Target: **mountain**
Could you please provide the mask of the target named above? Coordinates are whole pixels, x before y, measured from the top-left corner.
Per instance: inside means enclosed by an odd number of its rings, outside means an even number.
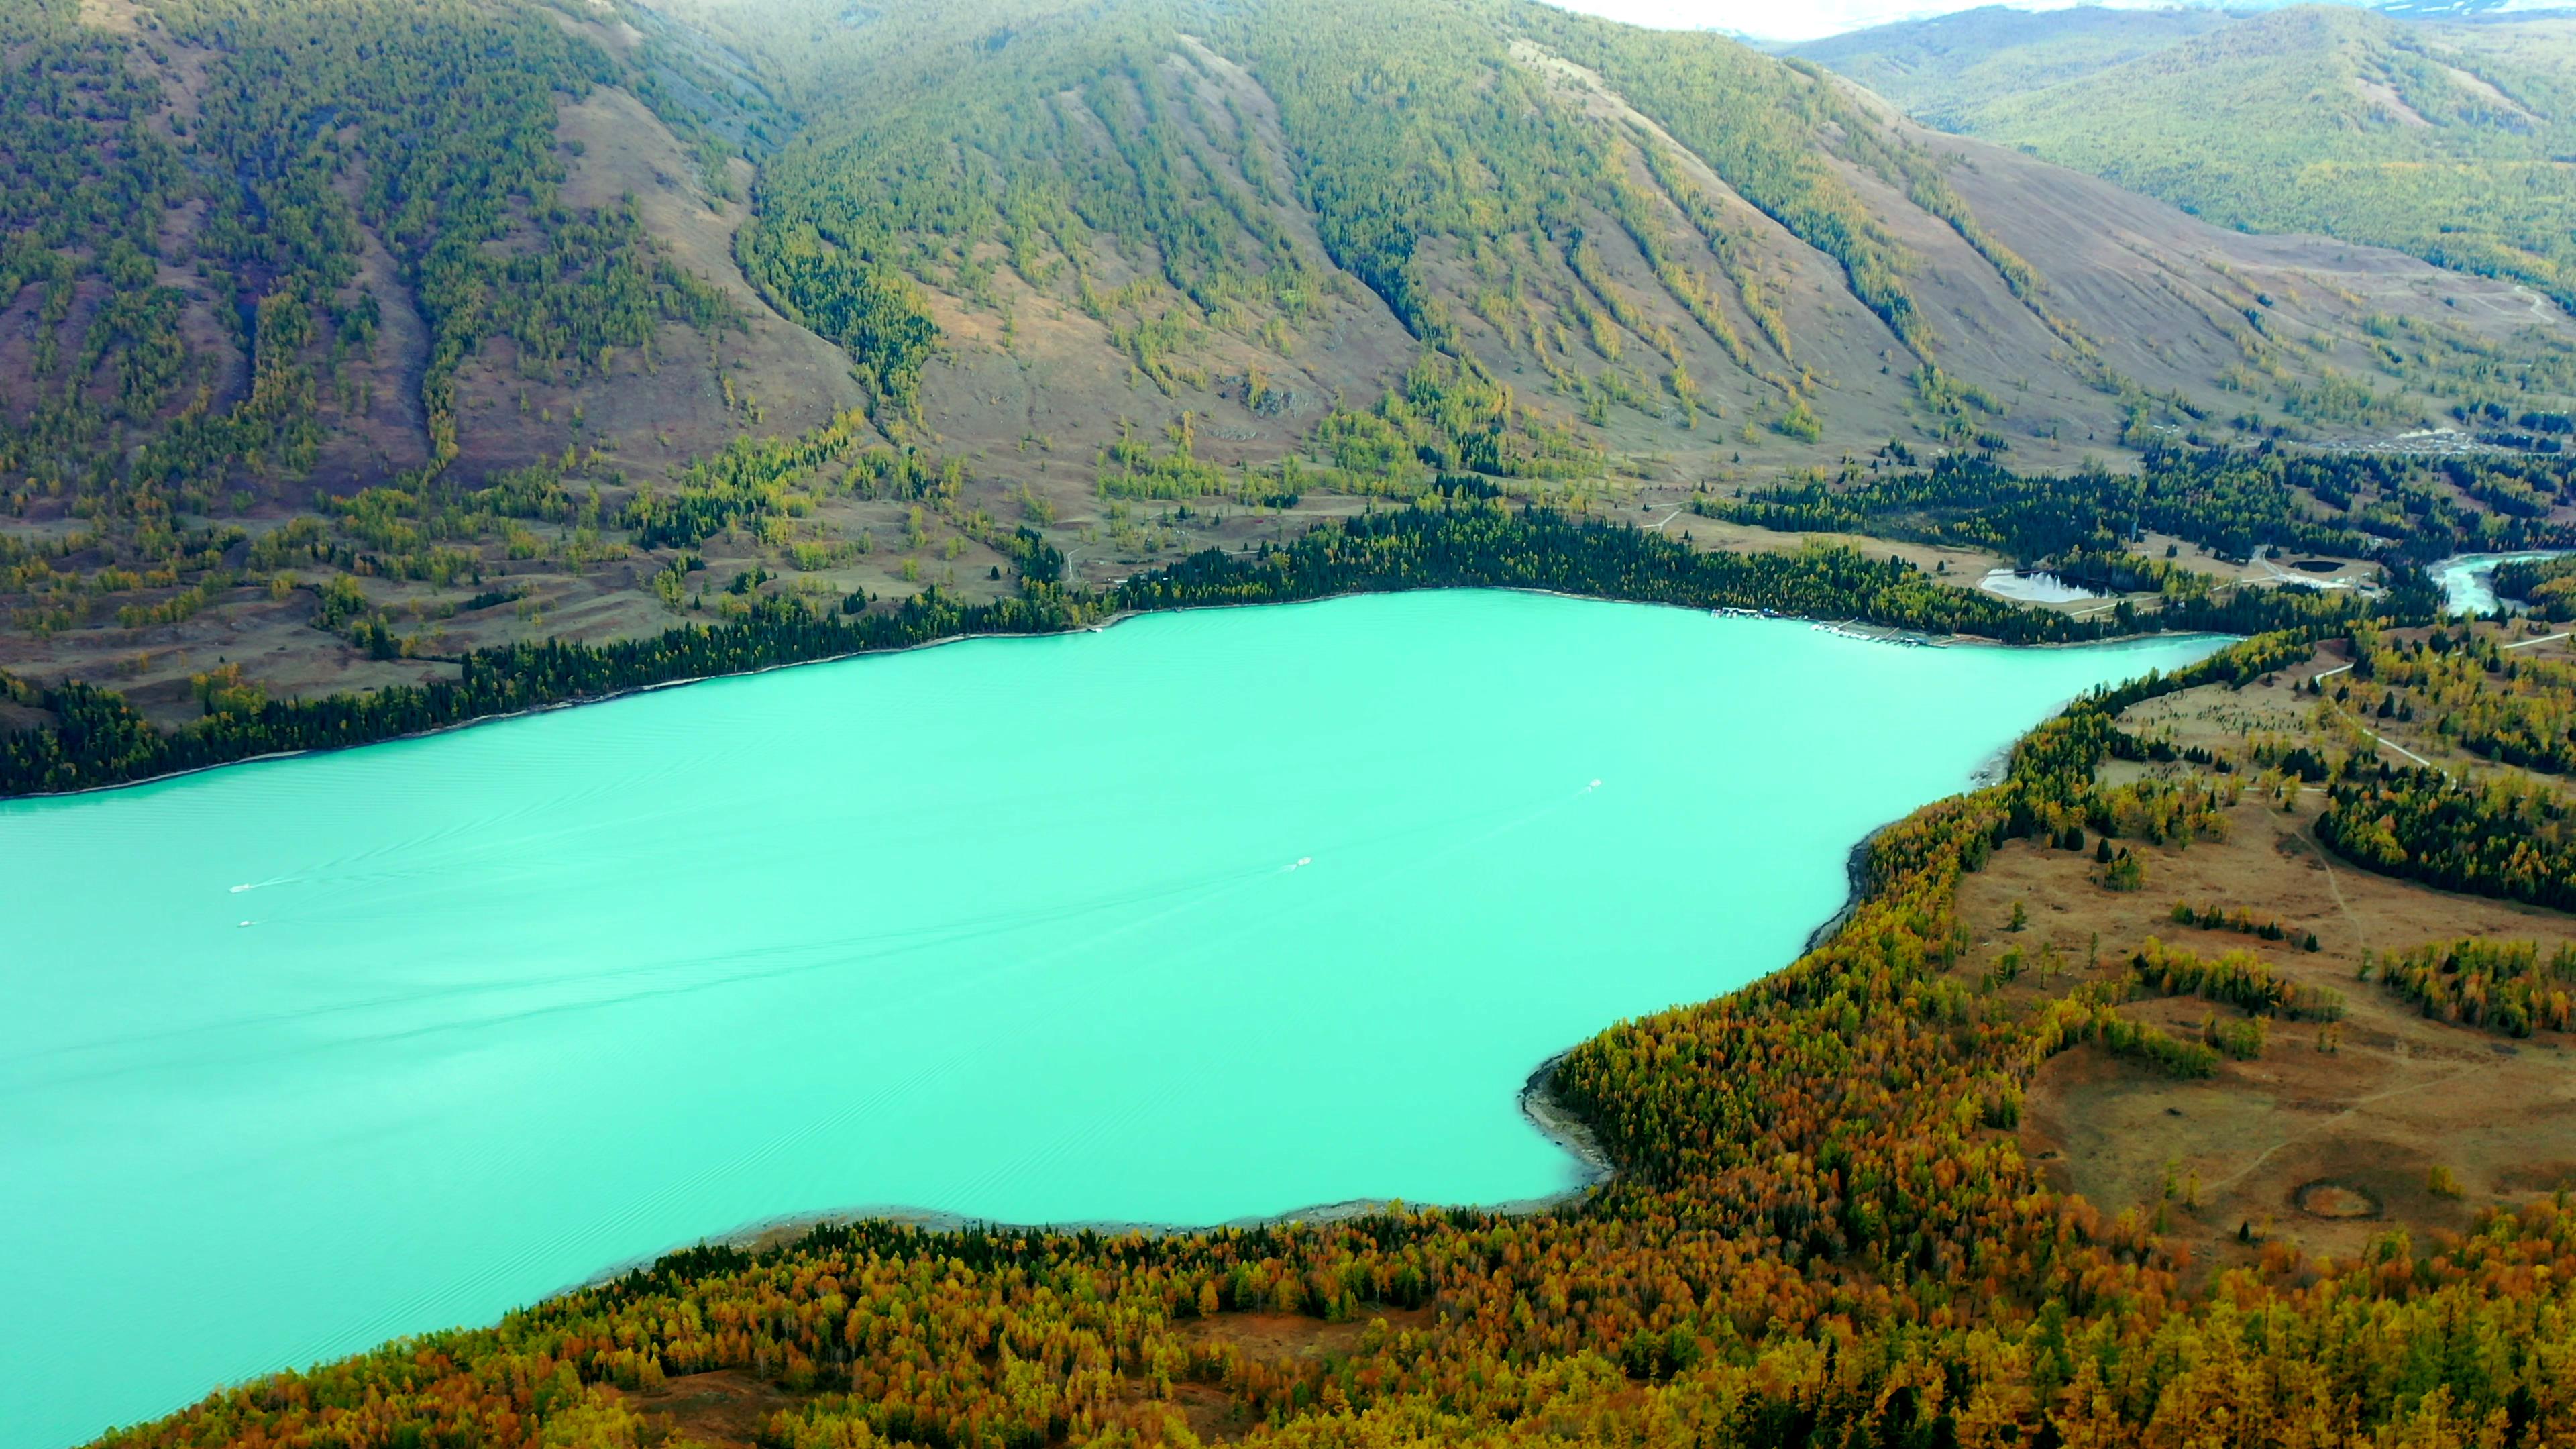
[[[934,587],[973,600],[1058,572],[1096,583],[1208,543],[1231,547],[1452,478],[1580,507],[1672,508],[1876,450],[1982,452],[2045,468],[2172,438],[2373,441],[2483,404],[2564,407],[2566,320],[2525,292],[2347,243],[2235,234],[2010,149],[1930,132],[1825,71],[1709,35],[1651,33],[1510,0],[851,3],[847,0],[43,0],[0,17],[13,144],[0,180],[0,667],[39,681],[110,677],[164,724],[240,699],[454,676],[469,649],[528,638],[620,639],[744,616],[767,598],[865,612]]]
[[[1982,104],[2087,76],[2234,23],[2236,17],[2213,8],[2116,9],[2093,5],[2037,11],[1989,5],[1931,18],[1883,25],[1789,47],[1783,53],[1813,61],[1854,80],[1931,125],[1958,130],[1963,114]]]
[[[2576,21],[2481,11],[2477,25],[2420,23],[2358,9],[2306,6],[2243,18],[2115,60],[2112,39],[2138,27],[2107,12],[2024,15],[1982,12],[1957,68],[1910,63],[1931,41],[1866,31],[1808,52],[1940,126],[2007,145],[2172,202],[2220,224],[2260,231],[2316,232],[2405,250],[2460,272],[2519,280],[2569,305],[2576,295]],[[2038,87],[2014,88],[2012,79],[2044,77],[2064,72]]]
[[[2576,9],[2553,0],[2393,0],[2373,8],[2380,14],[2400,19],[2484,22],[2525,20],[2537,18],[2562,18],[2576,14]]]

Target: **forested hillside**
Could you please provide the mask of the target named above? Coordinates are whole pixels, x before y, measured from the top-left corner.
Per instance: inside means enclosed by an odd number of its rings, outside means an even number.
[[[1855,34],[1800,49],[1945,128],[1989,139],[2168,200],[2222,224],[2266,231],[2312,231],[2406,250],[2462,273],[2519,280],[2567,307],[2576,296],[2576,56],[2576,23],[2557,16],[2476,24],[2409,21],[2342,6],[2304,6],[2203,27],[2204,11],[2153,19],[2085,9],[2044,18],[1990,11]]]
[[[2111,9],[2091,4],[2041,12],[1991,5],[1949,14],[1879,26],[1786,47],[1784,52],[1826,66],[1892,101],[1917,118],[1944,129],[1969,129],[1962,121],[1983,104],[2087,76],[2232,24],[2236,17],[2216,8]]]
[[[0,594],[8,658],[94,672],[121,658],[142,669],[174,642],[262,637],[282,676],[338,678],[351,624],[476,591],[486,574],[534,563],[574,572],[627,552],[600,532],[620,490],[740,436],[822,425],[860,394],[836,353],[774,317],[725,258],[750,168],[732,157],[765,144],[782,119],[754,84],[712,72],[628,26],[535,5],[452,0],[275,4],[43,0],[10,9],[0,158]],[[771,418],[732,379],[748,358],[787,381],[782,355],[812,382]],[[632,165],[640,128],[670,153]]]
[[[2517,448],[2523,414],[2576,409],[2562,319],[2514,291],[2360,248],[2226,234],[2089,179],[1918,128],[1825,74],[1708,35],[1660,36],[1511,0],[837,4],[814,0],[51,0],[10,9],[0,206],[0,666],[39,683],[110,681],[163,727],[204,716],[210,701],[454,680],[474,650],[557,636],[598,643],[747,618],[770,601],[889,608],[931,586],[970,600],[1016,593],[1032,564],[1098,585],[1208,543],[1235,548],[1456,477],[1573,509],[1672,510],[1871,452],[1978,453],[2038,471],[2176,441],[2372,446],[2438,424]]]

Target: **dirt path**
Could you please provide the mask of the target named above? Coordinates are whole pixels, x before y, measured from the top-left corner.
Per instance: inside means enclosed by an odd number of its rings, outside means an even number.
[[[2331,852],[2314,836],[2312,828],[2308,834],[2309,843],[2317,850],[2317,858],[2326,878],[2329,891],[2343,920],[2359,937],[2364,931],[2363,924],[2353,911],[2343,893],[2335,870],[2331,863]]]
[[[2213,1186],[2212,1193],[2224,1192],[2258,1169],[2275,1154],[2284,1149],[2326,1134],[2371,1105],[2416,1092],[2428,1087],[2446,1084],[2493,1068],[2472,1066],[2442,1076],[2415,1082],[2356,1100],[2344,1109],[2303,1131],[2289,1135],[2277,1141],[2244,1166]]]

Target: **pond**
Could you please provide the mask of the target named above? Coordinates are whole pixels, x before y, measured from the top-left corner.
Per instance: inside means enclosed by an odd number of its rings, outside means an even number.
[[[1977,586],[1984,591],[2015,600],[2034,603],[2068,603],[2106,597],[2101,592],[2068,582],[2055,573],[2040,571],[2022,571],[2010,568],[1994,568],[1985,574]]]
[[[214,1385],[501,1313],[621,1263],[780,1214],[894,1204],[1002,1220],[1209,1223],[1361,1198],[1503,1204],[1576,1184],[1577,1164],[1524,1119],[1515,1094],[1541,1060],[1621,1017],[1721,994],[1785,963],[1845,898],[1847,854],[1870,829],[1962,786],[2009,741],[2083,688],[2206,655],[2211,638],[2074,649],[1892,648],[1776,621],[1500,592],[1444,592],[1145,617],[1096,634],[977,642],[700,684],[359,750],[256,763],[100,795],[0,804],[6,1014],[0,1014],[0,1447],[47,1449],[180,1406]]]

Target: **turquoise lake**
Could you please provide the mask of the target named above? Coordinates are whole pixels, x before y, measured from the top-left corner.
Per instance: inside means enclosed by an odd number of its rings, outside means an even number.
[[[1562,1191],[1578,1169],[1517,1110],[1516,1093],[1538,1062],[1619,1018],[1719,994],[1784,964],[1846,897],[1846,854],[1870,829],[1963,786],[2003,745],[2084,688],[2204,656],[2209,638],[2057,650],[1891,648],[1772,621],[1507,593],[1442,592],[1147,617],[1093,635],[984,641],[713,682],[356,751],[253,764],[91,797],[0,804],[0,1224],[0,1449],[52,1449],[185,1404],[212,1386],[440,1326],[481,1322],[617,1264],[784,1213],[899,1204],[1006,1221],[1214,1222],[1363,1197],[1494,1204]]]

